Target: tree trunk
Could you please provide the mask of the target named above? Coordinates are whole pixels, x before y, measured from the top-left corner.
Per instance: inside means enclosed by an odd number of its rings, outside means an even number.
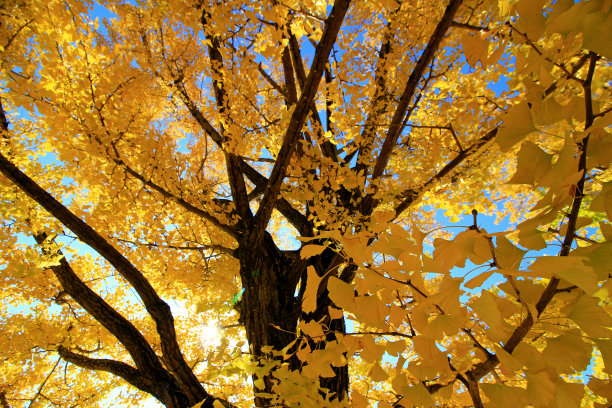
[[[300,297],[296,298],[296,289],[300,276],[305,283],[308,262],[290,257],[277,248],[270,235],[266,235],[261,245],[256,248],[241,245],[237,251],[237,255],[240,262],[240,272],[244,290],[239,308],[241,319],[245,326],[248,343],[255,358],[274,358],[266,349],[266,345],[275,350],[281,350],[295,340],[298,321],[301,318],[307,321],[314,319],[318,321],[326,314],[328,317],[324,323],[330,326],[331,331],[345,333],[345,326],[342,318],[329,322],[327,305],[331,303],[325,290],[317,311],[308,315],[301,315]],[[333,368],[337,376],[321,379],[320,385],[336,394],[335,398],[344,399],[348,393],[348,366]],[[255,393],[273,393],[274,372],[261,377],[253,376],[254,388]],[[259,407],[269,407],[271,403],[268,398],[255,396],[255,405]],[[322,263],[329,266],[332,261],[319,259],[316,266],[318,272],[328,270]],[[288,362],[293,369],[300,369],[296,356]],[[325,341],[311,343],[312,349],[325,347]],[[331,332],[328,340],[335,340],[335,334]]]
[[[298,316],[294,294],[297,281],[290,276],[292,265],[283,252],[278,249],[270,236],[266,234],[259,247],[253,248],[243,245],[239,247],[237,255],[240,262],[240,273],[244,290],[240,304],[240,313],[241,319],[245,326],[247,338],[252,352],[255,358],[272,358],[272,356],[264,347],[269,346],[275,350],[281,350],[295,339]],[[273,374],[260,377],[254,375],[253,380],[255,393],[261,392],[272,393]],[[259,407],[265,407],[270,405],[270,399],[255,396],[255,404]]]

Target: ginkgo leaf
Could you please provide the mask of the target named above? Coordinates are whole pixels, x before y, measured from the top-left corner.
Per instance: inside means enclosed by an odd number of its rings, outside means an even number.
[[[455,316],[447,314],[439,315],[429,322],[426,327],[422,331],[423,335],[437,340],[442,339],[444,335],[451,336],[457,333],[465,324],[465,320]]]
[[[375,363],[370,370],[368,374],[368,375],[373,381],[378,382],[385,381],[389,376],[386,372],[380,365],[379,363]]]
[[[357,391],[357,390],[353,389],[351,392],[351,403],[353,407],[358,408],[368,408],[369,406],[367,398]]]
[[[608,242],[612,241],[612,224],[609,224],[604,222],[600,222],[599,225],[602,233],[606,241]]]
[[[537,130],[534,124],[529,107],[526,101],[518,104],[511,107],[503,117],[503,123],[497,135],[496,141],[502,151],[506,151],[525,138],[531,133]]]
[[[493,275],[494,271],[488,271],[479,274],[463,284],[466,288],[473,289],[474,289],[483,285],[483,284],[487,279]]]
[[[593,199],[589,208],[592,211],[601,212],[605,212],[608,218],[608,219],[612,219],[612,182],[602,183],[602,188],[598,195]]]
[[[386,347],[386,352],[392,356],[398,357],[400,354],[406,350],[406,343],[405,341],[401,339],[393,342],[387,342]]]
[[[589,141],[589,146],[587,160],[587,168],[600,167],[607,167],[612,161],[612,137],[610,137],[610,133],[605,131],[602,129],[594,129],[590,132]]]
[[[612,41],[609,40],[608,32],[606,28],[612,26],[612,13],[608,6],[608,11],[606,14],[597,12],[588,14],[583,20],[583,47],[592,50],[609,59],[612,59]]]
[[[520,16],[517,21],[517,25],[522,32],[526,33],[529,38],[539,38],[545,29],[545,20],[542,10],[543,12],[544,0],[538,0],[532,1],[530,0],[520,0],[515,6]]]
[[[396,328],[400,326],[404,320],[407,314],[407,312],[402,308],[396,305],[391,305],[390,310],[389,317],[388,321],[391,326]]]
[[[547,340],[547,344],[542,354],[544,359],[548,365],[554,367],[558,373],[566,373],[581,372],[585,370],[589,364],[591,359],[591,346],[583,341],[579,332],[568,332],[568,334],[563,335]]]
[[[326,248],[325,246],[321,245],[314,245],[310,244],[302,247],[300,254],[303,259],[306,259],[321,254]]]
[[[595,298],[585,295],[579,297],[576,301],[560,310],[577,324],[586,334],[594,338],[607,337],[612,337],[612,317],[600,306]]]
[[[523,364],[513,356],[506,351],[501,347],[496,344],[494,345],[495,353],[501,364],[501,369],[506,372],[505,374],[509,376],[518,371],[522,369]]]
[[[530,141],[527,141],[522,144],[517,157],[517,167],[515,175],[507,182],[513,184],[526,184],[537,185],[539,180],[549,172],[552,168],[551,159],[552,161],[552,155],[547,154],[535,144]]]
[[[487,60],[489,44],[487,40],[483,39],[478,35],[471,34],[467,32],[462,36],[463,49],[465,57],[469,65],[473,68],[475,68],[478,61],[480,61],[482,66],[486,68],[487,64]]]
[[[605,369],[604,371],[608,374],[612,374],[612,339],[595,339],[594,341],[601,354],[604,363]]]
[[[317,298],[318,290],[322,277],[319,277],[314,267],[310,265],[307,269],[307,278],[306,287],[303,298],[302,307],[302,311],[307,314],[316,310],[317,302]]]
[[[553,404],[560,408],[572,408],[580,405],[585,393],[584,385],[582,384],[567,382],[558,377],[555,382],[555,396]]]
[[[307,322],[301,321],[299,325],[301,331],[308,336],[312,338],[318,338],[324,336],[324,332],[322,326],[317,321],[312,320]]]
[[[496,246],[495,250],[496,260],[499,267],[504,270],[518,270],[522,260],[527,251],[522,250],[514,245],[504,236],[498,236],[496,239]]]
[[[377,327],[383,330],[387,329],[387,325],[385,319],[388,314],[388,307],[375,295],[370,296],[359,296],[354,299],[355,305],[354,314],[362,321],[370,326]]]
[[[504,408],[510,406],[515,406],[517,407],[523,405],[526,398],[526,390],[520,387],[513,387],[501,384],[494,384],[487,383],[479,385],[484,393],[490,400],[490,402],[493,407]]]
[[[480,297],[471,303],[470,307],[478,314],[478,318],[486,323],[489,328],[487,332],[492,341],[504,341],[511,332],[511,328],[504,320],[497,306],[494,295],[488,291],[482,291]]]
[[[343,317],[343,313],[342,310],[334,308],[330,306],[328,307],[330,319],[335,320],[335,319],[339,319]]]
[[[602,244],[594,244],[587,247],[580,247],[575,249],[572,253],[574,256],[586,259],[586,263],[591,267],[596,275],[598,281],[606,281],[612,272],[612,265],[609,261],[612,257],[612,242],[607,242]]]
[[[597,284],[597,277],[591,267],[584,264],[585,259],[580,257],[555,257],[546,256],[538,258],[529,268],[539,276],[546,276],[551,273],[581,288],[588,294],[592,294],[598,289]]]
[[[434,406],[434,401],[429,393],[423,384],[419,382],[417,384],[404,388],[403,397],[398,403],[398,405],[407,406],[430,407]]]
[[[350,312],[355,309],[355,294],[354,287],[350,285],[335,277],[330,277],[328,281],[328,287],[330,299],[334,302],[334,304],[343,309]]]
[[[540,250],[546,248],[547,244],[543,236],[544,233],[538,230],[534,229],[529,229],[525,228],[520,230],[518,235],[519,237],[519,244],[524,247],[533,250]]]
[[[549,406],[555,397],[555,393],[556,387],[548,372],[544,371],[536,372],[530,370],[526,371],[527,387],[526,391],[528,400],[535,404],[533,405],[545,407]]]

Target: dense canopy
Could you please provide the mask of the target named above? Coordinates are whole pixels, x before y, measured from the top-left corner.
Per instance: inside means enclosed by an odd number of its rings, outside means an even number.
[[[608,0],[268,0],[264,1],[154,0],[5,0],[0,3],[0,303],[0,407],[163,406],[170,407],[485,407],[551,407],[610,406],[612,402],[612,170],[612,3]]]

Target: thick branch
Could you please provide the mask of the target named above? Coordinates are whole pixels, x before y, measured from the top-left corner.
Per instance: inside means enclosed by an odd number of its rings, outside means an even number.
[[[151,379],[144,376],[141,371],[125,363],[109,359],[96,359],[84,356],[81,354],[75,353],[62,346],[58,346],[58,352],[61,358],[66,361],[79,367],[90,370],[101,371],[108,372],[121,378],[133,386],[143,391],[159,398],[154,382]]]
[[[267,187],[253,224],[252,239],[252,245],[260,242],[271,215],[291,158],[303,126],[310,111],[310,105],[314,99],[330,53],[351,0],[337,0],[332,9],[320,41],[316,49],[311,68],[302,93],[293,113],[282,143],[276,162],[272,170]]]
[[[194,396],[200,396],[203,400],[206,394],[195,376],[190,370],[183,357],[177,342],[174,321],[170,308],[159,296],[143,274],[115,248],[99,234],[62,204],[0,154],[0,172],[17,186],[27,195],[39,204],[69,229],[83,242],[88,245],[108,261],[134,288],[142,300],[148,312],[156,323],[157,330],[160,337],[163,353],[173,365],[171,369],[175,372],[180,382],[188,388]]]
[[[52,249],[54,243],[48,240],[45,232],[34,236],[44,255],[61,255],[59,265],[55,265],[50,268],[62,286],[63,290],[67,293],[97,321],[122,343],[127,350],[138,368],[146,372],[162,375],[165,371],[154,351],[144,337],[133,325],[83,282],[73,270],[59,249]]]
[[[175,202],[189,212],[205,219],[232,236],[237,237],[237,231],[230,226],[221,222],[214,216],[208,212],[191,204],[185,200],[168,191],[156,183],[146,178],[141,174],[133,169],[120,158],[112,158],[114,163],[124,168],[125,172],[139,181],[146,186],[157,192],[167,199]]]
[[[316,107],[314,100],[310,103],[310,115],[314,127],[318,132],[318,136],[320,140],[323,140],[321,147],[322,153],[327,157],[331,158],[334,162],[338,162],[337,150],[332,143],[324,139],[323,136],[324,131],[322,122]],[[289,45],[290,53],[300,89],[304,91],[306,81],[306,77],[304,65],[300,50],[299,43],[296,37],[290,32]],[[327,118],[329,121],[329,116]]]
[[[195,104],[190,98],[183,87],[178,87],[178,92],[183,102],[202,129],[210,136],[217,146],[222,147],[222,137],[204,116]],[[285,199],[281,198],[276,201],[275,206],[302,235],[309,235],[306,233],[310,230],[308,219],[297,210],[293,208],[289,202]],[[255,169],[241,159],[240,164],[242,172],[246,175],[249,180],[255,184],[257,188],[265,188],[269,181]]]
[[[383,144],[372,174],[373,179],[379,178],[382,174],[390,158],[391,152],[396,144],[402,129],[402,124],[405,120],[405,116],[418,84],[422,77],[427,67],[431,62],[458,9],[463,0],[451,0],[442,17],[423,52],[409,78],[392,119],[388,132]]]
[[[6,397],[6,391],[2,390],[0,392],[0,407],[3,408],[10,408],[10,406]]]
[[[357,154],[356,172],[367,170],[377,125],[388,106],[387,99],[386,71],[385,69],[387,57],[392,52],[391,43],[393,36],[393,32],[391,28],[391,21],[386,25],[386,29],[378,55],[376,63],[376,71],[374,80],[375,90],[360,138],[361,142]]]
[[[430,188],[438,181],[447,175],[466,159],[473,155],[493,139],[497,134],[498,128],[495,128],[479,139],[474,143],[461,152],[432,177],[417,189],[412,189],[405,191],[402,195],[403,200],[395,209],[396,214],[395,218],[399,217],[403,211],[409,207]]]
[[[228,179],[237,211],[243,221],[249,224],[252,218],[246,187],[243,175],[240,168],[240,163],[241,159],[235,154],[224,149]],[[218,36],[210,36],[206,34],[208,44],[208,51],[211,64],[211,68],[213,76],[212,81],[218,110],[224,120],[230,121],[226,89],[223,83],[223,59],[219,49],[220,45]],[[207,27],[207,19],[211,17],[208,11],[204,10],[201,16],[201,20],[205,34]],[[222,131],[225,135],[225,130],[222,124]]]

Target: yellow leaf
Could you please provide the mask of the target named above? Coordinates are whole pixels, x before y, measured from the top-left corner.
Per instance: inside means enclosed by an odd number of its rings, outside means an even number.
[[[488,272],[481,273],[464,283],[465,288],[474,289],[481,286],[489,277],[491,277],[494,272],[495,271],[486,271]]]
[[[609,9],[607,13],[596,12],[588,14],[582,22],[583,24],[583,47],[593,51],[609,59],[612,59],[612,42],[609,33],[612,26],[612,13]]]
[[[582,340],[581,335],[579,332],[568,332],[568,334],[559,336],[555,338],[548,339],[546,347],[542,354],[544,359],[548,365],[553,367],[560,373],[572,374],[574,372],[583,372],[587,367],[591,359],[591,347]]]
[[[397,405],[408,407],[410,406],[415,407],[430,407],[434,406],[434,402],[430,394],[423,384],[420,382],[416,384],[411,386],[404,389],[405,394],[404,395]]]
[[[605,369],[603,370],[608,374],[612,374],[612,339],[594,339],[595,343],[601,354],[604,364]]]
[[[526,33],[529,38],[539,38],[542,34],[545,28],[545,19],[543,13],[544,0],[520,0],[515,6],[520,16],[517,25],[522,32]]]
[[[500,384],[495,384],[486,383],[478,385],[490,400],[490,405],[495,408],[518,407],[526,405],[526,394],[525,389],[518,387],[512,387]]]
[[[546,248],[547,246],[546,242],[542,236],[544,233],[538,230],[534,229],[521,229],[518,234],[519,240],[519,244],[524,247],[528,249],[535,250],[540,250]]]
[[[603,308],[599,306],[596,298],[591,297],[586,295],[582,295],[573,303],[560,310],[572,320],[586,333],[593,338],[608,337],[612,337],[612,330],[608,329],[612,327],[612,318]]]
[[[503,122],[497,134],[496,141],[502,151],[507,151],[517,143],[521,141],[531,133],[537,130],[533,122],[532,116],[527,102],[524,101],[511,107],[503,117]]]
[[[370,296],[359,296],[354,299],[355,303],[355,308],[354,313],[359,320],[373,327],[381,328],[381,330],[385,330],[389,327],[385,321],[389,309],[388,306],[381,301],[375,294]]]
[[[331,320],[339,319],[343,317],[343,313],[342,310],[331,307],[333,306],[328,306],[329,315]]]
[[[466,32],[462,37],[463,48],[465,57],[469,65],[473,68],[475,68],[478,61],[480,61],[484,69],[487,65],[487,58],[489,45],[488,41],[483,39],[478,35],[471,34]]]
[[[539,258],[530,266],[530,270],[534,271],[539,276],[545,276],[551,273],[581,288],[588,294],[592,294],[596,292],[598,288],[597,283],[597,276],[591,267],[584,265],[584,258],[574,256],[566,257],[552,256],[554,257],[545,256]]]
[[[326,249],[326,247],[322,245],[318,245],[308,244],[310,245],[305,245],[301,250],[300,252],[302,259],[306,259],[320,254]]]
[[[304,294],[302,305],[302,309],[304,313],[308,313],[312,312],[316,310],[317,302],[317,295],[319,286],[322,278],[318,276],[317,272],[313,266],[308,266],[307,271],[307,277],[306,288]]]
[[[601,190],[597,196],[593,200],[589,208],[592,211],[601,212],[605,212],[608,218],[608,220],[612,218],[612,182],[605,182],[607,183],[602,183],[603,185]]]
[[[527,386],[527,397],[531,404],[536,406],[547,407],[551,406],[551,403],[555,396],[555,385],[547,372],[543,371],[539,372],[533,372],[530,370],[526,372]]]
[[[328,281],[329,298],[333,301],[335,305],[346,311],[352,312],[355,308],[355,293],[353,285],[346,283],[339,279],[335,277],[330,277]]]
[[[322,326],[316,321],[313,320],[308,322],[304,323],[304,321],[300,321],[299,327],[302,332],[308,336],[312,338],[319,338],[324,336],[324,332]]]
[[[390,310],[389,319],[389,323],[392,327],[397,328],[401,325],[407,313],[404,309],[396,305],[391,305]]]
[[[516,171],[512,178],[507,182],[510,184],[525,184],[538,185],[538,181],[550,171],[552,167],[551,161],[553,156],[546,153],[532,142],[527,141],[522,144],[517,157],[517,166]]]
[[[357,390],[353,389],[351,392],[351,403],[353,407],[358,408],[368,408],[369,404],[367,398],[358,392]]]
[[[495,353],[501,364],[501,368],[505,375],[510,376],[514,373],[522,369],[523,364],[513,356],[498,345],[494,344]]]
[[[368,374],[371,379],[376,382],[378,382],[385,381],[389,376],[385,371],[380,365],[378,362],[373,365]]]
[[[496,341],[505,341],[512,330],[511,326],[503,320],[502,316],[497,306],[495,295],[486,290],[481,292],[481,294],[470,306],[478,315],[479,318],[490,327],[486,332],[491,340]]]
[[[396,357],[406,350],[406,342],[403,340],[397,340],[399,341],[391,342],[387,342],[386,347],[386,352],[392,356]]]

